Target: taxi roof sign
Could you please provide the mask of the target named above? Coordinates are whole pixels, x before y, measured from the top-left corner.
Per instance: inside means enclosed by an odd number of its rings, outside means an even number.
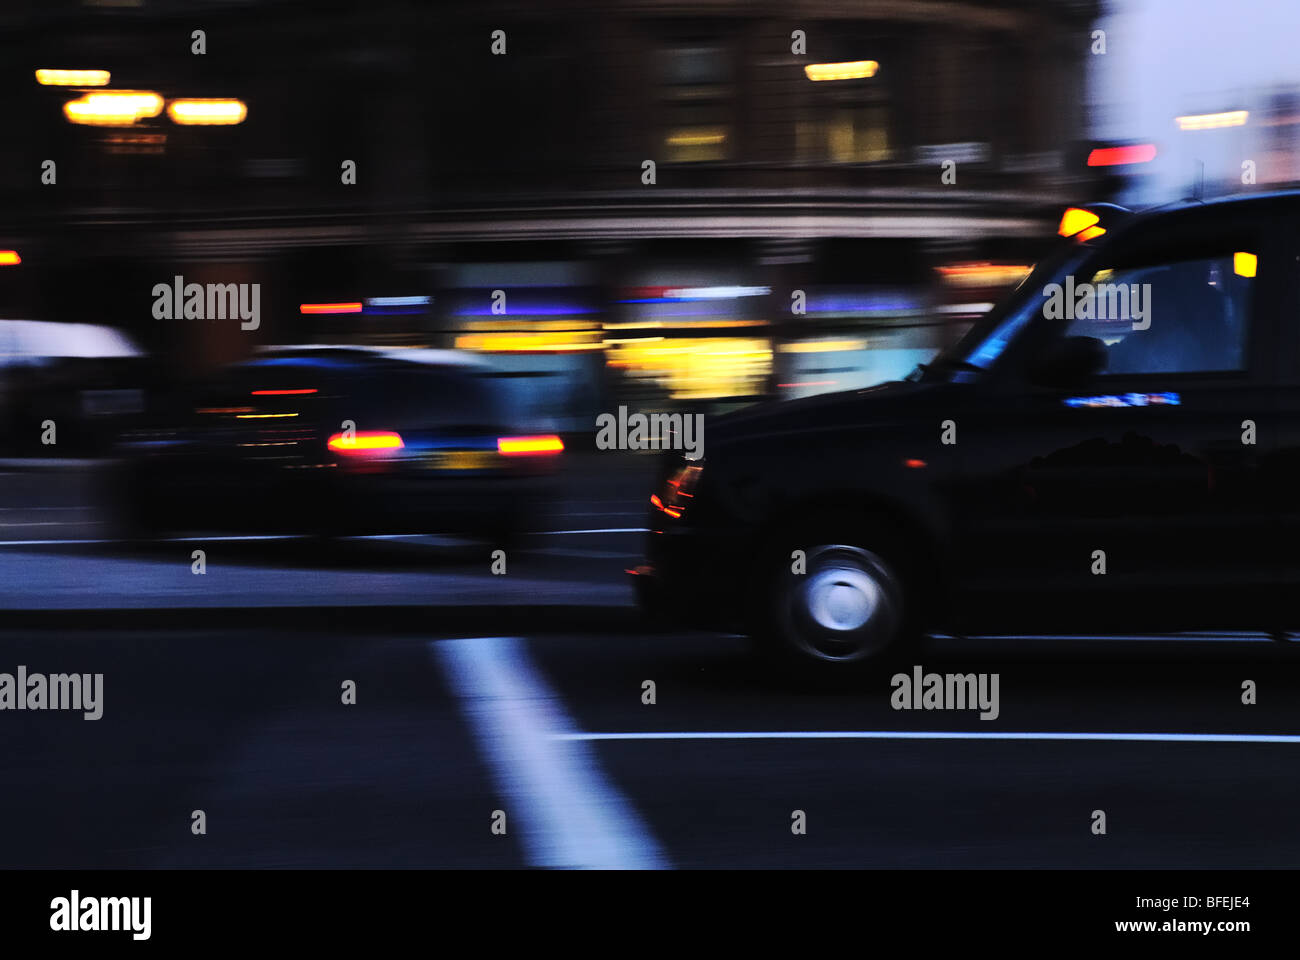
[[[1087,209],[1075,207],[1069,207],[1063,213],[1058,230],[1058,234],[1063,237],[1073,237],[1087,229],[1091,228],[1100,223],[1100,216]]]
[[[1113,226],[1115,222],[1126,217],[1132,212],[1119,205],[1108,203],[1097,203],[1082,207],[1068,207],[1062,215],[1057,233],[1064,238],[1072,238],[1080,242],[1085,242],[1107,233],[1107,226],[1103,226],[1103,216],[1107,225]]]

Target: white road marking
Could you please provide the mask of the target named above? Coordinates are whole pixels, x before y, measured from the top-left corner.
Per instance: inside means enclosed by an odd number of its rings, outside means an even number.
[[[93,525],[99,521],[16,521],[14,522],[0,522],[0,527],[8,528],[17,527],[63,527],[81,525]]]
[[[287,535],[237,535],[215,536],[199,536],[163,538],[163,542],[201,542],[205,541],[224,542],[257,541],[274,541],[304,539],[304,535],[289,534]]]
[[[1063,642],[1103,640],[1121,642],[1166,642],[1171,641],[1198,642],[1203,641],[1226,642],[1258,642],[1273,643],[1271,635],[1255,631],[1187,631],[1182,632],[1093,635],[1061,634],[992,635],[976,634],[958,637],[948,634],[931,634],[934,640],[963,642],[1038,641],[1048,642],[1059,641]]]
[[[575,529],[551,531],[539,531],[536,535],[559,535],[582,534],[617,533],[643,533],[648,532],[648,528],[601,528],[599,529]]]
[[[181,537],[159,538],[150,542],[175,543],[200,542],[219,542],[272,541],[306,539],[305,535],[250,535]],[[133,540],[120,538],[93,538],[73,539],[60,539],[0,540],[0,546],[75,545],[100,544],[121,544],[137,542]]]
[[[272,535],[231,535],[158,538],[149,542],[202,542],[206,541],[221,542],[280,541],[310,539],[310,535],[298,534],[276,534]],[[49,538],[51,539],[0,540],[0,547],[9,546],[117,544],[138,542],[127,538]],[[641,533],[648,532],[647,528],[608,528],[604,529],[577,529],[534,532],[536,536],[611,533]],[[424,534],[354,535],[342,539],[350,540],[393,540],[423,538],[430,536]],[[52,523],[48,525],[68,525]]]
[[[484,637],[429,642],[430,655],[442,665],[502,794],[506,797],[507,826],[514,824],[531,864],[545,867],[637,869],[668,867],[667,858],[625,797],[602,774],[594,754],[564,712],[558,695],[545,683],[518,637]]]
[[[827,739],[858,740],[1004,740],[1095,741],[1273,743],[1300,743],[1300,735],[1270,734],[1204,734],[1182,733],[1036,732],[896,731],[757,731],[681,732],[662,732],[562,733],[552,735],[554,739],[587,741],[680,740],[804,740]]]
[[[0,512],[35,511],[88,511],[94,508],[87,506],[68,505],[70,506],[37,506],[15,507],[0,507]]]

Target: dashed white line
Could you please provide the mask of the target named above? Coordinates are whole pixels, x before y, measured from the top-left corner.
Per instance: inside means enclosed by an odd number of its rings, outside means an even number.
[[[593,752],[565,714],[559,698],[538,673],[522,641],[508,636],[430,641],[430,655],[443,666],[501,793],[507,798],[507,824],[519,824],[519,836],[530,862],[535,866],[610,869],[639,869],[668,867],[667,858],[626,798],[604,777]]]

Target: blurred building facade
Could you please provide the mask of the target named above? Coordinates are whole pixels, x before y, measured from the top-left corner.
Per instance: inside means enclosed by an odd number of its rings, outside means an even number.
[[[673,400],[840,388],[896,374],[954,333],[944,318],[970,319],[1033,258],[1064,203],[1080,193],[1069,147],[1085,130],[1082,84],[1097,0],[794,0],[780,3],[611,0],[607,3],[205,2],[198,0],[12,0],[1,12],[5,69],[0,99],[7,134],[0,142],[0,246],[21,250],[24,263],[0,274],[4,310],[44,318],[117,324],[185,372],[245,355],[255,343],[333,340],[448,345],[535,358],[560,354]],[[81,91],[36,84],[37,68],[108,69],[113,89],[156,91],[164,97],[235,97],[247,103],[247,119],[234,126],[178,126],[164,113],[119,128],[70,124],[62,105]],[[193,282],[260,283],[263,318],[253,333],[233,323],[155,319],[152,288],[177,276]],[[304,312],[303,303],[357,304],[345,313]],[[402,309],[371,306],[372,298],[408,297]],[[56,182],[42,182],[47,160],[55,162]]]

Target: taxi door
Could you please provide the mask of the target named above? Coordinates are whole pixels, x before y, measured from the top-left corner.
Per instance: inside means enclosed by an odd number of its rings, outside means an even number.
[[[1054,632],[1094,629],[1105,622],[1145,630],[1203,629],[1220,619],[1228,623],[1269,566],[1277,491],[1268,470],[1277,437],[1264,427],[1274,416],[1277,367],[1272,318],[1293,270],[1282,259],[1285,240],[1278,224],[1266,217],[1202,208],[1152,217],[1043,288],[1040,312],[973,396],[960,445],[959,520],[964,587],[985,604],[976,604],[977,614],[1024,615],[1031,621],[1054,620]],[[1090,337],[1106,361],[1100,373],[1067,382],[1044,381],[1041,360],[1070,337]]]

